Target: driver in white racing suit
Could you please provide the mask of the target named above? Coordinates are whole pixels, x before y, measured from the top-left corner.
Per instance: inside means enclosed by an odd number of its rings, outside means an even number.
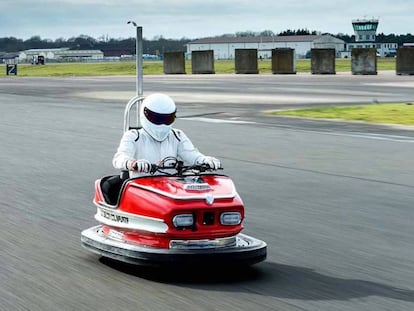
[[[173,100],[169,96],[162,94],[156,93],[148,96],[143,100],[140,118],[142,129],[138,130],[134,129],[126,131],[121,140],[118,148],[113,158],[113,166],[118,169],[123,170],[129,170],[130,177],[136,177],[148,173],[151,167],[151,163],[157,164],[163,159],[170,156],[180,159],[187,165],[202,164],[206,164],[212,169],[216,170],[221,167],[220,161],[213,157],[204,155],[197,150],[187,136],[180,130],[172,127],[176,117],[176,106]]]

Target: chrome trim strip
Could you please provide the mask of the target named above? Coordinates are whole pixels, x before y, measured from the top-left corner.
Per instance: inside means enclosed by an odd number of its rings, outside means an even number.
[[[171,240],[169,245],[171,249],[191,250],[196,249],[215,249],[219,248],[232,247],[236,246],[237,242],[236,239],[236,235],[231,237],[213,239],[193,240]]]
[[[191,184],[184,184],[183,188],[184,190],[197,191],[201,191],[212,190],[212,189],[208,183],[193,183]]]

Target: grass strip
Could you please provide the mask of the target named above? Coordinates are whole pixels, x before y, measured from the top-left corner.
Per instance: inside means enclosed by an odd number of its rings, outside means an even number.
[[[289,116],[313,118],[334,119],[348,120],[369,122],[376,123],[396,124],[403,125],[414,125],[414,104],[410,103],[388,103],[386,104],[354,105],[350,106],[321,107],[305,109],[291,110],[274,111],[270,113],[271,115],[282,116]]]
[[[99,63],[47,63],[43,65],[18,64],[18,76],[45,76],[49,77],[70,76],[129,75],[136,75],[135,62],[101,62]],[[143,75],[159,75],[164,74],[163,61],[143,61]],[[216,74],[231,74],[235,73],[235,60],[215,60],[214,67]],[[394,58],[378,58],[377,65],[377,70],[395,70],[396,66]],[[351,59],[336,59],[335,64],[335,72],[351,72]],[[298,73],[311,71],[311,64],[310,59],[300,59],[296,61],[296,70]],[[258,61],[259,74],[268,74],[272,72],[272,63],[270,59]],[[187,60],[185,63],[185,68],[188,75],[192,73],[191,61]],[[6,65],[2,64],[0,67],[0,76],[6,76]]]

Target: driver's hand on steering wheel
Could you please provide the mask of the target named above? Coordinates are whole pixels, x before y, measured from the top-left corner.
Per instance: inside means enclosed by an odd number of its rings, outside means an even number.
[[[151,168],[151,164],[148,160],[142,159],[138,160],[134,159],[133,160],[129,160],[127,165],[129,170],[135,171],[141,173],[146,173],[150,172]]]
[[[211,170],[219,170],[217,169],[221,168],[221,162],[217,158],[209,156],[203,156],[197,161],[199,165],[200,164],[205,164],[209,166]]]

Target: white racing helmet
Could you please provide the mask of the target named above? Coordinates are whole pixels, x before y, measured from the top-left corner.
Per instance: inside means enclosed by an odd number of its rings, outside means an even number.
[[[171,129],[176,116],[176,106],[172,98],[164,94],[156,93],[148,96],[143,100],[142,105],[142,109],[140,117],[141,124],[145,131],[149,133],[154,139],[161,142],[166,139]]]

